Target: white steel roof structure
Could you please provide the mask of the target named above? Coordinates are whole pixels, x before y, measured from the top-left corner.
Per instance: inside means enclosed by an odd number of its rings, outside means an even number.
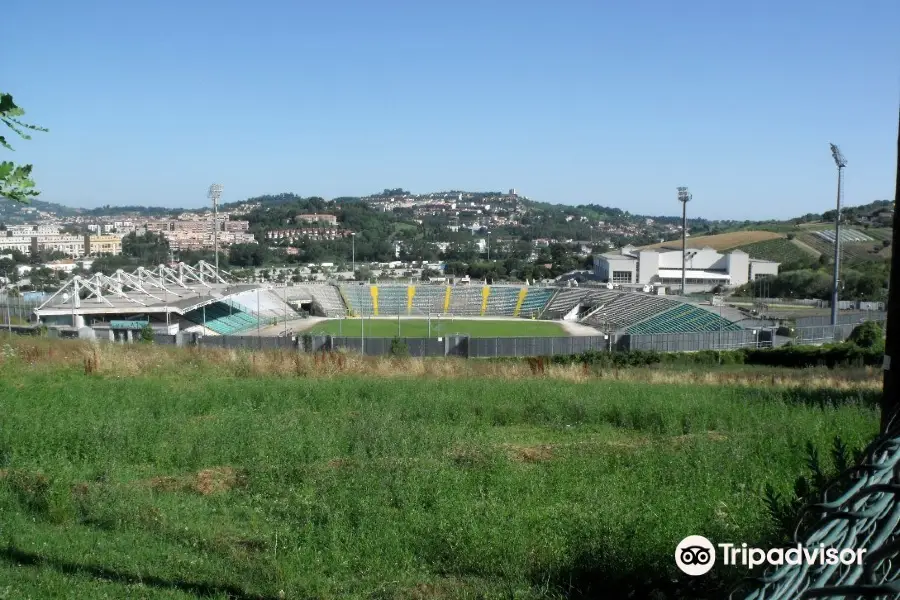
[[[97,273],[88,278],[75,275],[33,312],[39,317],[77,314],[81,315],[170,313],[184,314],[201,307],[247,291],[266,288],[262,285],[233,283],[229,274],[222,271],[217,272],[212,265],[202,261],[193,267],[180,262],[174,267],[160,265],[153,269],[141,267],[130,273],[120,270],[110,276]]]

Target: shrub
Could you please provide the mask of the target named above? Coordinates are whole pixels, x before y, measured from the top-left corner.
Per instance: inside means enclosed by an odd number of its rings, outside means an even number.
[[[395,337],[391,343],[390,354],[393,356],[408,356],[409,352],[408,347],[405,341],[399,338]]]
[[[825,366],[830,368],[843,367],[879,366],[883,359],[883,347],[864,348],[852,343],[834,344],[820,347],[789,344],[775,348],[747,348],[735,350],[706,350],[694,352],[663,352],[639,350],[620,352],[587,351],[578,355],[557,355],[544,358],[545,362],[558,365],[581,364],[602,368],[649,367],[662,364],[700,366],[725,365],[749,365],[798,368]]]
[[[843,475],[852,465],[857,464],[864,457],[865,447],[848,448],[840,438],[835,437],[831,451],[832,469],[822,464],[818,450],[811,442],[807,441],[806,445],[808,476],[800,475],[795,482],[793,494],[786,496],[777,493],[771,485],[766,484],[764,500],[770,517],[776,527],[774,543],[779,545],[791,542],[796,529],[805,530],[814,524],[819,515],[813,511],[804,512],[804,508],[813,503],[825,500],[824,495],[836,476]]]
[[[786,326],[781,326],[776,329],[775,335],[783,337],[794,337],[795,333],[794,329],[790,327]]]
[[[854,328],[847,340],[862,348],[883,348],[884,342],[884,332],[881,326],[877,322],[871,321],[867,321]]]
[[[148,322],[140,331],[140,341],[143,343],[153,343],[155,335],[152,327]]]
[[[809,346],[783,346],[778,348],[760,349],[744,349],[745,359],[745,364],[794,368],[803,368],[821,366],[825,366],[829,368],[844,367],[875,366],[880,365],[883,359],[883,351],[877,348],[861,348],[851,343],[843,343],[819,347]]]

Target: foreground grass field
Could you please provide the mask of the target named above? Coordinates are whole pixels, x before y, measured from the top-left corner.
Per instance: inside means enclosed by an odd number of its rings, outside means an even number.
[[[159,598],[534,598],[659,597],[723,597],[716,577],[686,579],[674,570],[673,547],[687,534],[702,534],[714,540],[756,543],[772,532],[762,499],[766,483],[786,493],[805,466],[804,443],[828,446],[837,435],[853,448],[863,446],[877,430],[874,390],[850,378],[842,390],[776,384],[774,372],[749,386],[689,384],[607,380],[566,370],[530,377],[503,365],[466,372],[465,362],[387,361],[299,362],[281,355],[235,353],[28,343],[4,347],[0,371],[0,598]]]
[[[438,337],[454,333],[462,334],[477,338],[530,336],[539,337],[563,337],[569,335],[558,323],[525,319],[511,320],[442,319],[432,318],[430,322],[430,337]],[[360,319],[332,319],[317,324],[303,333],[340,335],[360,338],[364,332],[367,337],[429,337],[429,323],[427,319],[401,319],[398,324],[398,319]]]

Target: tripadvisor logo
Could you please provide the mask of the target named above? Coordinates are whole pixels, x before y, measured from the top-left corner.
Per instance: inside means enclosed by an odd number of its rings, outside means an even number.
[[[675,555],[676,564],[682,572],[692,576],[704,575],[711,570],[717,561],[716,546],[721,550],[721,565],[726,566],[740,566],[751,569],[761,565],[778,566],[803,564],[809,566],[861,565],[866,549],[841,549],[827,547],[823,544],[806,548],[801,544],[788,548],[774,548],[766,550],[761,548],[749,547],[748,544],[720,543],[714,546],[712,542],[703,536],[693,535],[685,538],[676,546]]]
[[[702,575],[711,570],[715,563],[716,557],[714,545],[707,538],[697,535],[693,535],[685,538],[679,543],[676,549],[675,556],[677,566],[685,573],[689,575],[696,576]]]

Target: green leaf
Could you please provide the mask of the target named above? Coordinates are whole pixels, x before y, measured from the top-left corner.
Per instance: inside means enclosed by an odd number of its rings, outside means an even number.
[[[20,165],[4,160],[0,165],[0,196],[21,203],[28,203],[29,198],[37,196],[39,192],[33,189],[35,184],[31,177],[32,165]],[[11,94],[7,93],[0,93],[0,122],[10,129],[22,139],[30,141],[31,137],[26,131],[48,131],[44,128],[22,122],[17,118],[25,114],[24,110],[16,105]],[[0,145],[8,150],[14,150],[5,137],[0,135]]]

